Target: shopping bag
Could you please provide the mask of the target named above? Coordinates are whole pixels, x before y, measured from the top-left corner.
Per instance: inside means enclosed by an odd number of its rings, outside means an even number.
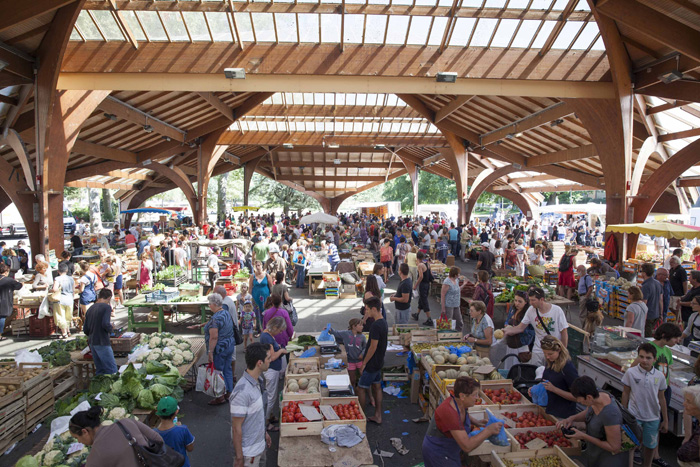
[[[205,379],[203,383],[203,392],[208,395],[214,397],[218,397],[222,395],[226,392],[225,383],[221,372],[215,369],[214,364],[212,362],[206,366],[205,372]]]
[[[540,406],[545,407],[548,405],[548,393],[545,388],[543,383],[539,383],[530,389],[530,394],[532,398],[532,402]]]

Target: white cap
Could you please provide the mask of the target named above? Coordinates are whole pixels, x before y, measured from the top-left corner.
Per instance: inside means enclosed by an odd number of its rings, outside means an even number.
[[[279,253],[279,246],[275,243],[270,243],[269,246],[269,253]]]

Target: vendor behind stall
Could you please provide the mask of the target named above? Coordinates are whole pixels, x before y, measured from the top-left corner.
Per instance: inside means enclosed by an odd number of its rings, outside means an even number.
[[[479,382],[469,377],[460,377],[455,381],[453,395],[444,400],[436,410],[431,420],[422,445],[422,453],[425,467],[461,467],[460,453],[463,451],[467,453],[479,447],[488,437],[498,434],[503,424],[499,422],[487,426],[477,435],[469,436],[472,424],[476,426],[483,426],[485,422],[471,417],[467,410],[475,405],[479,392]]]
[[[486,305],[481,301],[475,300],[470,303],[469,313],[472,320],[471,332],[462,338],[464,341],[476,346],[477,355],[482,358],[489,358],[490,349],[493,339],[494,327],[493,322],[490,317],[486,314]]]
[[[3,263],[0,263],[0,341],[5,339],[2,335],[5,326],[5,322],[8,317],[11,316],[13,309],[13,291],[22,289],[22,284],[14,279],[9,277],[10,267]]]

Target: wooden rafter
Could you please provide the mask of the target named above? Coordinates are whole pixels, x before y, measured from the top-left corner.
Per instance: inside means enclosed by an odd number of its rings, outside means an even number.
[[[180,142],[186,142],[186,132],[172,125],[152,116],[147,113],[112,96],[108,96],[100,105],[99,108],[108,114],[112,114],[124,120],[143,126],[150,125],[156,133]]]
[[[198,92],[197,94],[210,104],[213,108],[226,117],[233,121],[234,119],[233,110],[211,92]]]
[[[505,138],[509,135],[518,134],[546,124],[555,120],[560,119],[573,113],[573,110],[563,102],[559,102],[545,109],[539,111],[503,126],[497,129],[479,136],[479,141],[480,145],[485,146]]]
[[[437,111],[435,115],[435,124],[443,120],[468,103],[472,99],[476,96],[470,95],[464,95],[462,96],[457,96],[452,100]]]
[[[3,31],[22,22],[31,20],[52,11],[58,10],[62,7],[74,2],[76,0],[34,0],[23,2],[18,2],[14,0],[2,0],[0,3],[0,9],[3,13],[0,19],[0,31]]]
[[[544,56],[549,52],[565,25],[568,18],[570,17],[579,1],[580,0],[569,0],[561,13],[548,37],[539,52],[539,56]],[[583,24],[582,28],[586,26]]]

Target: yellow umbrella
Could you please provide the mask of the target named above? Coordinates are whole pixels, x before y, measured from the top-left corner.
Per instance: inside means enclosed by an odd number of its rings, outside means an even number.
[[[652,236],[657,236],[667,238],[683,239],[700,238],[700,228],[686,225],[668,222],[651,222],[649,223],[628,224],[608,225],[605,231],[609,232],[635,234],[644,234]]]

